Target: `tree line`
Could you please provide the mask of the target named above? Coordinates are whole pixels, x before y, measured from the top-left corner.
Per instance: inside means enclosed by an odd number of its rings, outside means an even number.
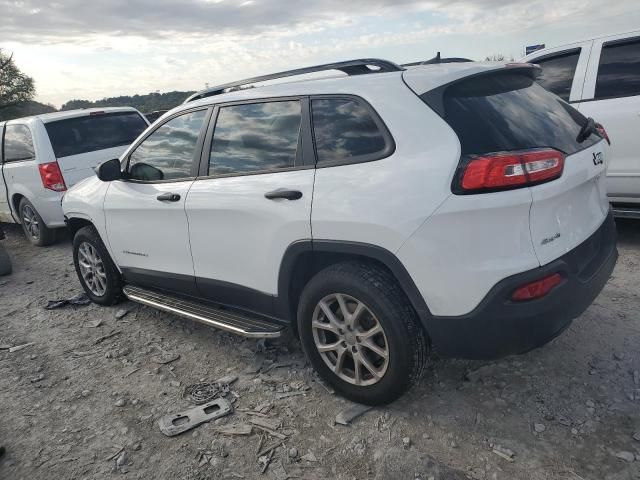
[[[4,53],[0,48],[0,121],[58,111],[53,105],[45,104],[32,100],[36,92],[33,79],[19,70],[11,54]],[[60,110],[100,107],[131,106],[144,113],[148,113],[160,110],[168,110],[180,104],[194,92],[190,91],[174,91],[163,93],[154,92],[144,95],[122,96],[106,98],[95,101],[76,99],[66,102]]]

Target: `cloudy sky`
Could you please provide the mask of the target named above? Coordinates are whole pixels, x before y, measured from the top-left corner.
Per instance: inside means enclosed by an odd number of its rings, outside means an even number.
[[[179,0],[0,0],[0,48],[12,51],[19,67],[36,80],[39,101],[60,105],[70,99],[98,99],[108,96],[175,90],[194,90],[244,77],[314,64],[360,57],[386,58],[400,63],[430,58],[439,50],[445,56],[463,56],[478,60],[496,52],[519,58],[525,45],[544,43],[550,46],[605,34],[640,29],[640,5],[637,0],[516,0],[509,2],[494,0]]]

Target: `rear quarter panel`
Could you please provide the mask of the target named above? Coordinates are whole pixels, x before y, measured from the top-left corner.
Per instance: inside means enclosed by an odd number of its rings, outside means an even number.
[[[312,212],[312,232],[314,240],[338,240],[374,244],[395,253],[404,242],[450,194],[448,180],[459,156],[459,143],[453,131],[396,76],[393,82],[374,82],[366,89],[356,94],[371,104],[387,126],[396,144],[396,151],[387,158],[375,161],[324,168],[320,165],[316,172]]]

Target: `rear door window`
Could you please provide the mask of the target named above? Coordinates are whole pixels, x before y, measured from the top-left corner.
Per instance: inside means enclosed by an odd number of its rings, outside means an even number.
[[[587,118],[564,101],[547,91],[526,74],[506,71],[496,73],[476,77],[453,84],[446,89],[443,95],[444,118],[457,134],[461,143],[463,155],[476,155],[496,152],[521,150],[547,147],[554,148],[569,155],[586,148],[601,140],[595,133],[580,144],[576,139]],[[428,92],[421,97],[429,104],[431,98]]]
[[[532,60],[532,63],[539,64],[542,68],[542,74],[537,80],[543,87],[564,99],[565,101],[569,101],[574,76],[580,55],[580,48],[569,52],[565,52],[561,54],[542,57],[538,60]]]
[[[85,116],[50,122],[45,124],[55,155],[59,158],[116,147],[129,145],[147,128],[147,124],[137,112],[118,112],[116,113],[92,114]]]
[[[7,125],[5,129],[4,140],[4,161],[7,162],[30,160],[35,158],[35,153],[32,136],[29,128],[25,125]]]
[[[218,116],[210,152],[209,175],[234,175],[275,171],[294,167],[300,142],[301,120],[301,104],[299,100],[236,105],[221,107]]]
[[[595,91],[595,99],[622,97],[640,95],[640,38],[629,41],[619,42],[604,45],[601,52]]]
[[[392,142],[389,135],[381,121],[361,102],[351,98],[338,98],[317,98],[312,100],[312,118],[318,164],[365,161],[378,159],[389,155],[393,149]]]
[[[175,117],[160,126],[142,141],[130,155],[129,160],[128,174],[130,179],[142,181],[152,181],[175,180],[192,177],[192,167],[197,151],[198,140],[207,114],[207,110],[197,110]]]

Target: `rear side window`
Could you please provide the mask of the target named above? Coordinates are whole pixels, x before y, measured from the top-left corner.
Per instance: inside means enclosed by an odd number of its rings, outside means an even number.
[[[130,179],[144,181],[153,181],[174,180],[192,177],[192,167],[196,153],[198,140],[208,110],[198,110],[178,116],[161,125],[141,142],[129,157],[129,166],[128,173]]]
[[[587,118],[561,99],[547,91],[526,74],[505,71],[497,73],[474,77],[454,84],[446,88],[442,98],[444,119],[453,129],[460,139],[463,155],[476,155],[496,152],[521,150],[547,147],[554,148],[569,155],[588,147],[601,139],[594,134],[580,144],[576,139]],[[429,92],[421,97],[429,104]]]
[[[301,118],[301,104],[299,100],[234,105],[220,108],[210,152],[209,175],[246,174],[250,173],[275,171],[295,166],[300,136]]]
[[[121,112],[85,116],[51,122],[45,124],[56,158],[64,157],[131,144],[147,127],[147,123],[135,112]]]
[[[580,49],[558,55],[544,57],[539,60],[533,60],[532,63],[539,64],[542,68],[542,74],[537,80],[543,87],[561,97],[567,102],[570,96],[573,80],[580,54]]]
[[[27,160],[35,158],[35,154],[31,132],[27,126],[23,125],[7,125],[5,129],[4,140],[4,161],[9,162]]]
[[[595,91],[595,99],[640,95],[640,39],[635,39],[632,41],[610,44],[605,44],[602,49],[600,59]]]
[[[312,100],[312,113],[313,127],[318,163],[369,161],[385,157],[391,153],[392,147],[389,136],[379,120],[373,117],[371,110],[357,100],[348,98],[321,98]]]

